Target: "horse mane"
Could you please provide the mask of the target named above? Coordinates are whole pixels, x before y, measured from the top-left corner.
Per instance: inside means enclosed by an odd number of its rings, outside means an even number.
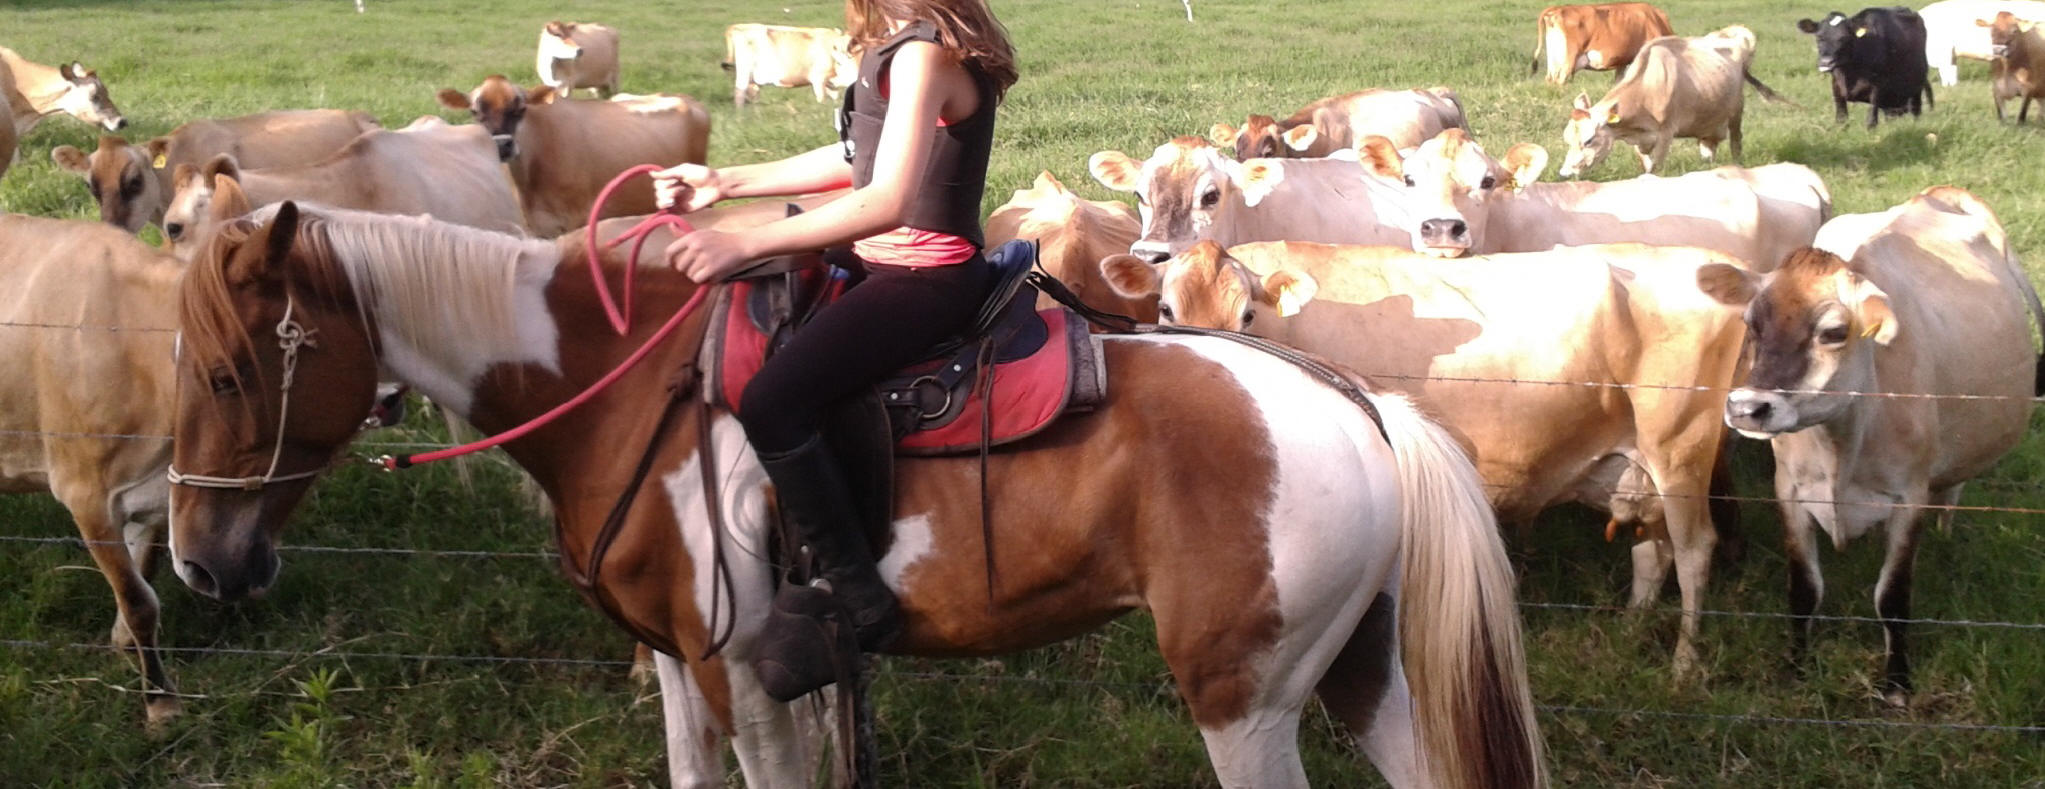
[[[340,284],[345,282],[366,326],[373,315],[377,325],[412,349],[429,356],[474,347],[478,337],[518,341],[513,296],[528,259],[543,263],[549,276],[559,256],[553,243],[437,221],[427,216],[390,215],[302,204],[286,286],[295,298],[341,301]],[[225,261],[228,246],[244,242],[277,212],[273,204],[219,228],[204,256],[185,274],[180,313],[187,360],[204,370],[252,346],[253,340],[236,315]]]

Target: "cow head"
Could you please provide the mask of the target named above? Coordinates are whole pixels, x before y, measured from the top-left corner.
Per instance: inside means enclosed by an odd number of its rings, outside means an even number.
[[[827,45],[829,55],[832,60],[832,70],[828,79],[828,86],[834,90],[843,90],[858,79],[858,59],[851,54],[851,36],[847,34],[840,34],[831,38]]]
[[[112,102],[104,85],[93,70],[78,62],[74,61],[59,66],[59,72],[66,84],[54,103],[57,109],[88,123],[97,124],[109,131],[116,131],[126,127],[126,122],[122,114]]]
[[[1240,130],[1226,123],[1216,123],[1210,130],[1210,140],[1216,147],[1233,150],[1235,158],[1240,161],[1255,158],[1278,158],[1295,156],[1307,150],[1318,138],[1318,129],[1312,124],[1301,124],[1282,131],[1273,117],[1262,115],[1250,115]]]
[[[449,109],[469,111],[474,120],[491,134],[501,161],[509,161],[518,155],[516,136],[518,128],[530,106],[548,104],[554,99],[552,88],[538,87],[531,93],[500,75],[492,75],[484,80],[478,87],[466,95],[451,89],[442,89],[437,95],[439,102]]]
[[[238,162],[231,154],[220,154],[200,167],[180,163],[174,171],[171,182],[173,194],[164,213],[162,224],[165,238],[171,250],[185,260],[196,247],[191,242],[201,236],[207,227],[211,207],[217,200],[217,185],[222,182],[238,184],[240,173]]]
[[[1874,385],[1874,347],[1891,344],[1899,330],[1886,293],[1835,255],[1812,247],[1793,252],[1776,271],[1761,276],[1728,264],[1710,264],[1698,269],[1699,288],[1722,303],[1745,307],[1751,363],[1749,382],[1729,394],[1723,414],[1727,425],[1752,438],[1766,438],[1811,427],[1841,415],[1854,401],[1849,392],[1871,390]]]
[[[1089,158],[1089,170],[1107,188],[1137,194],[1142,229],[1138,240],[1130,248],[1130,254],[1158,263],[1200,241],[1211,239],[1231,244],[1234,212],[1259,203],[1282,174],[1262,161],[1237,162],[1229,159],[1207,141],[1191,136],[1178,138],[1158,147],[1150,158],[1140,163],[1118,151],[1102,151]]]
[[[1979,26],[1989,28],[1990,39],[1992,47],[1992,56],[1996,58],[2008,58],[2011,44],[2023,35],[2031,32],[2036,27],[2033,23],[2022,20],[2007,11],[1999,11],[1992,20],[1978,19],[1974,21]]]
[[[1292,317],[1315,294],[1316,282],[1306,274],[1282,270],[1260,278],[1212,241],[1203,241],[1159,265],[1128,255],[1111,256],[1100,261],[1102,276],[1117,294],[1127,299],[1158,298],[1159,323],[1246,332],[1261,313],[1273,313],[1278,317]]]
[[[143,146],[132,145],[120,136],[102,136],[95,151],[89,155],[69,144],[52,149],[52,158],[59,167],[81,176],[99,207],[101,220],[134,233],[163,213],[168,199],[158,164],[164,160],[170,138],[158,138]]]
[[[1580,93],[1573,103],[1570,118],[1563,131],[1563,137],[1568,148],[1564,161],[1558,171],[1559,175],[1566,178],[1578,176],[1600,163],[1611,152],[1616,136],[1611,127],[1622,119],[1616,104],[1603,102],[1592,104],[1585,93]]]
[[[1508,199],[1539,177],[1547,162],[1546,150],[1530,143],[1519,143],[1508,149],[1503,163],[1491,158],[1461,128],[1449,128],[1402,158],[1391,140],[1377,135],[1368,136],[1358,148],[1363,167],[1374,175],[1405,184],[1400,192],[1416,251],[1440,258],[1460,257],[1482,247],[1491,203]]]
[[[1869,34],[1868,28],[1834,10],[1821,22],[1805,19],[1799,21],[1796,26],[1801,32],[1816,36],[1817,68],[1819,72],[1831,72],[1843,64],[1854,62],[1854,50],[1858,40]]]

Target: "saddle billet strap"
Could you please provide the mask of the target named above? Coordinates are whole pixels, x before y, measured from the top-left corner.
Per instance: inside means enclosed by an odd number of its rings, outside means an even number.
[[[683,400],[692,399],[692,380],[697,378],[693,363],[684,368],[676,383],[669,387],[665,404],[632,475],[600,527],[584,567],[579,569],[566,565],[570,581],[608,613],[618,609],[614,600],[606,606],[606,597],[599,583],[601,564],[622,528],[657,454],[670,425]],[[621,614],[611,613],[611,618],[641,642],[672,656],[683,656],[680,647],[664,634],[640,627]],[[557,541],[565,542],[561,533],[562,521],[556,516]]]
[[[978,451],[978,469],[980,504],[980,520],[985,568],[987,575],[987,605],[991,614],[995,601],[995,592],[997,585],[994,538],[988,468],[990,449],[992,441],[991,420],[994,380],[994,339],[992,335],[982,338],[978,349],[977,372],[979,379],[975,388],[981,389],[980,404],[980,439]]]
[[[1323,362],[1282,344],[1263,338],[1236,332],[1198,327],[1138,324],[1136,333],[1219,337],[1253,348],[1290,363],[1329,386],[1360,407],[1372,421],[1389,446],[1391,440],[1380,414],[1363,389],[1347,377]]]
[[[1135,333],[1141,324],[1131,317],[1099,310],[1085,303],[1059,280],[1049,274],[1038,261],[1036,269],[1028,274],[1026,281],[1044,294],[1092,323],[1110,331],[1125,333]]]

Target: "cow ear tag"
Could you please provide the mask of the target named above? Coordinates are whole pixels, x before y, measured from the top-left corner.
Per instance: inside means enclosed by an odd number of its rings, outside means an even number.
[[[164,168],[167,164],[167,153],[157,153],[152,162],[152,167],[159,169]]]
[[[1609,111],[1605,121],[1606,125],[1612,125],[1618,123],[1621,119],[1620,113],[1615,106]]]
[[[1863,27],[1855,29],[1855,37],[1858,38],[1863,37],[1867,34],[1868,30],[1867,28]]]
[[[1884,321],[1875,321],[1865,327],[1861,335],[1862,338],[1870,338],[1878,334],[1884,325]]]

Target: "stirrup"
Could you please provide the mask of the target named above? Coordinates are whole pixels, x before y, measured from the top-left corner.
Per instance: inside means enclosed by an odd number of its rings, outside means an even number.
[[[776,595],[751,664],[766,694],[776,701],[787,703],[831,684],[856,678],[861,665],[859,647],[848,609],[829,592],[813,586],[787,586]]]

